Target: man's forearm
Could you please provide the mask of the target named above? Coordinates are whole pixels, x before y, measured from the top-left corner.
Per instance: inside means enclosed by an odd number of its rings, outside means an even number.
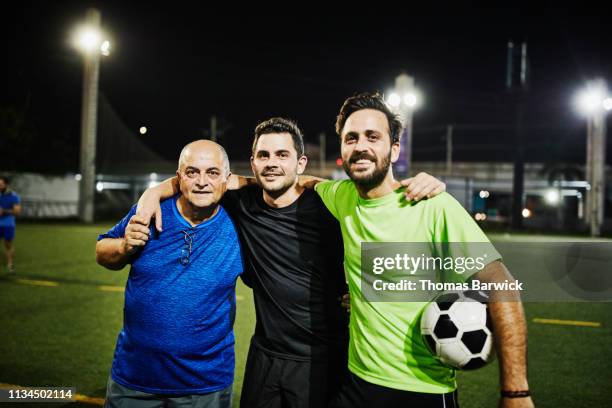
[[[176,175],[163,181],[159,184],[153,187],[148,188],[145,192],[153,193],[159,196],[161,200],[169,198],[180,192],[179,186],[178,185],[178,181]]]
[[[232,174],[228,177],[227,184],[227,190],[237,190],[247,186],[257,184],[257,180],[253,177],[249,177]]]
[[[124,238],[106,238],[97,242],[96,247],[96,260],[98,264],[112,270],[119,270],[125,267],[130,260],[130,256],[127,252]]]
[[[180,192],[177,178],[175,175],[174,177],[167,179],[155,186],[146,190],[149,192],[154,193],[159,196],[161,200],[169,198]],[[236,190],[253,184],[257,184],[256,178],[231,174],[228,178],[227,183],[227,190]]]
[[[493,325],[496,348],[500,364],[500,384],[502,390],[515,391],[528,390],[527,371],[527,349],[526,340],[527,334],[525,318],[521,302],[501,301],[489,303],[489,307]]]
[[[18,215],[20,212],[20,208],[17,208],[15,207],[11,209],[5,209],[2,211],[4,214],[13,215]]]
[[[527,346],[526,342],[527,336],[526,321],[519,293],[515,291],[498,291],[492,290],[490,294],[489,309],[493,326],[495,344],[500,364],[500,383],[502,390],[511,391],[520,391],[528,389],[527,372]],[[500,282],[515,280],[504,265],[500,262],[493,262],[477,275],[476,279],[488,282]]]
[[[314,188],[316,184],[320,182],[327,181],[327,179],[321,178],[315,176],[307,175],[300,175],[298,178],[298,183],[301,187],[310,189]]]

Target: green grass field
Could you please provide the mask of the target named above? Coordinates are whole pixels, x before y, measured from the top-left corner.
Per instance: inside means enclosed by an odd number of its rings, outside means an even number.
[[[95,264],[94,248],[97,234],[108,229],[108,225],[87,226],[71,225],[30,225],[19,226],[15,244],[17,249],[17,277],[5,277],[4,260],[1,256],[0,299],[0,383],[27,386],[75,386],[80,395],[103,398],[116,338],[122,323],[123,293],[116,289],[125,285],[127,271],[109,271]],[[525,305],[529,326],[529,367],[530,383],[536,404],[540,407],[597,407],[610,406],[612,389],[612,303],[530,304]],[[496,363],[477,371],[459,374],[459,394],[462,407],[496,407],[498,391]],[[239,282],[238,287],[238,312],[236,322],[236,374],[234,388],[234,407],[238,404],[247,349],[254,326],[254,311],[251,291]],[[598,322],[602,327],[587,327],[541,324],[533,322],[533,318],[542,318]],[[83,403],[71,403],[66,406],[93,406]],[[525,243],[526,236],[521,235],[520,240]]]

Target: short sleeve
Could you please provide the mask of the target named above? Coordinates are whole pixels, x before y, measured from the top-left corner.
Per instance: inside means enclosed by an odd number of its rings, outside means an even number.
[[[136,212],[137,205],[133,205],[127,215],[105,234],[100,234],[97,240],[99,241],[106,238],[123,238],[125,234],[125,230],[131,218]]]
[[[336,197],[338,189],[342,180],[330,180],[326,181],[320,182],[315,185],[315,191],[318,193],[326,207],[337,220],[339,217],[338,211],[336,203]]]
[[[240,198],[240,190],[227,190],[222,197],[220,201],[220,205],[231,215],[235,214],[239,204]]]
[[[17,205],[21,203],[21,200],[19,195],[17,194],[13,194],[14,199],[13,200],[13,205]]]
[[[438,243],[450,243],[442,247],[445,249],[441,251],[444,257],[450,257],[454,259],[463,258],[483,259],[482,264],[485,266],[493,261],[500,260],[502,257],[486,235],[470,215],[457,200],[447,193],[443,193],[439,198],[436,210],[434,233],[434,241]],[[473,269],[463,274],[462,278],[465,279],[480,270]]]

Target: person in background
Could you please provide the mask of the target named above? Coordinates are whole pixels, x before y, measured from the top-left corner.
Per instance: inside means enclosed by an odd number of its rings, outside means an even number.
[[[21,210],[20,199],[19,195],[14,192],[10,189],[10,180],[5,176],[0,176],[0,240],[2,240],[6,256],[8,273],[15,274],[14,256],[15,250],[13,244],[16,228],[15,216],[20,214]]]

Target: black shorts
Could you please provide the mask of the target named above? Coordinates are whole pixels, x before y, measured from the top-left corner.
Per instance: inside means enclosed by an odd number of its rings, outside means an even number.
[[[268,354],[251,343],[249,351],[245,371],[240,403],[241,408],[324,408],[338,392],[342,383],[348,372],[347,365],[347,357],[344,353],[333,354],[328,361],[298,361],[276,357]]]
[[[434,394],[413,392],[394,389],[370,383],[360,378],[352,373],[349,373],[339,393],[330,405],[330,408],[360,408],[381,407],[385,408],[398,407],[439,408],[458,408],[457,391],[444,394]]]

